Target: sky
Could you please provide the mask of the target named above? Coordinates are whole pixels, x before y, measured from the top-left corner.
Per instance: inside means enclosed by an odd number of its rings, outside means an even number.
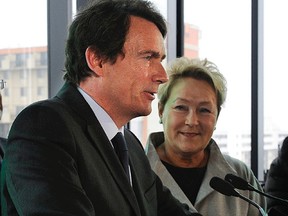
[[[36,46],[43,46],[47,45],[47,0],[0,0],[0,49],[7,48],[23,47]]]

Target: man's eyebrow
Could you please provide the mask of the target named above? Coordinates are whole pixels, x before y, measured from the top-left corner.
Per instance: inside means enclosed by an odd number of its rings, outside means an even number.
[[[165,54],[161,56],[160,53],[153,50],[143,50],[145,51],[140,51],[139,54],[142,55],[148,54],[155,58],[161,58],[161,60],[165,59],[166,57],[166,55]]]

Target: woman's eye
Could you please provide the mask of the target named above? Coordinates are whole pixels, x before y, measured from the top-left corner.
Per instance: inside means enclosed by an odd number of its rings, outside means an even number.
[[[175,110],[184,111],[188,110],[188,107],[187,106],[179,105],[174,107]]]
[[[200,112],[207,113],[211,113],[210,109],[206,108],[202,108],[201,107]]]

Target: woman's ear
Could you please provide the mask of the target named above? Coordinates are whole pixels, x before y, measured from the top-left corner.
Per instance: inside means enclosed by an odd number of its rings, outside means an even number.
[[[162,123],[162,118],[164,107],[159,101],[158,103],[158,114],[160,119],[159,123],[160,122],[161,125]]]
[[[222,107],[219,107],[216,120],[217,121],[220,114],[221,108]]]
[[[94,75],[101,76],[103,71],[102,70],[102,63],[103,63],[101,58],[97,54],[95,50],[90,47],[88,47],[85,52],[85,56],[88,67],[96,74]]]

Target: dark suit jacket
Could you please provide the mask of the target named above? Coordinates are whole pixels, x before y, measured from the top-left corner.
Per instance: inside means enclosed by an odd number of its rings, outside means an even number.
[[[1,170],[2,162],[4,155],[4,149],[6,145],[7,141],[7,139],[2,137],[0,137],[0,172]],[[0,213],[1,211],[1,202],[0,204]],[[0,186],[1,188],[1,184]]]
[[[130,157],[130,163],[133,182],[133,189],[129,184],[122,167],[108,139],[90,107],[76,88],[70,84],[66,83],[55,98],[32,104],[18,115],[12,126],[8,138],[8,142],[2,166],[1,183],[1,193],[2,215],[70,215],[84,216],[88,215],[107,216],[141,216],[151,216],[162,215],[184,215],[182,205],[172,197],[169,191],[163,187],[158,177],[152,172],[148,161],[143,150],[142,146],[135,136],[129,131],[125,129],[125,137],[127,141]]]
[[[4,156],[4,147],[6,146],[7,140],[6,138],[2,137],[0,137],[0,168],[1,170],[2,160]]]

